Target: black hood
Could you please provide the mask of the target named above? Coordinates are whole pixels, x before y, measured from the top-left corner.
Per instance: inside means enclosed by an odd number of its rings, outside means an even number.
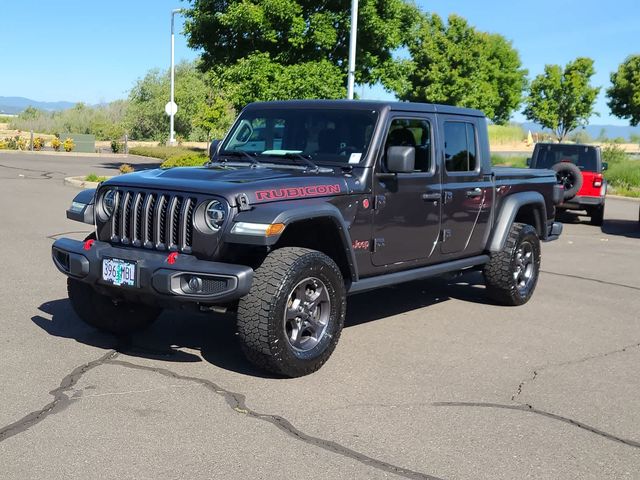
[[[251,203],[258,203],[299,198],[340,195],[349,193],[348,186],[343,174],[334,172],[319,174],[296,168],[261,167],[255,168],[241,166],[223,168],[201,167],[186,167],[146,170],[115,177],[105,182],[103,186],[117,186],[165,191],[188,192],[224,196],[234,206],[237,194],[246,194]]]

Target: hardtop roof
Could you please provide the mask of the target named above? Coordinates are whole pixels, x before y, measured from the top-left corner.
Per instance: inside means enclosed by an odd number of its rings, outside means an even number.
[[[394,101],[352,100],[286,100],[284,101],[256,102],[247,105],[244,109],[269,108],[325,108],[348,109],[352,108],[365,109],[370,109],[380,111],[384,110],[408,112],[429,113],[438,113],[470,116],[479,117],[486,117],[481,110],[452,106],[427,103],[402,102]]]

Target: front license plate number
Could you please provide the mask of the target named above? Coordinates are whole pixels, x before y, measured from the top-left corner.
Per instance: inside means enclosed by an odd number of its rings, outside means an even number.
[[[136,263],[124,260],[113,258],[103,258],[102,279],[106,282],[116,286],[123,286],[136,287]]]

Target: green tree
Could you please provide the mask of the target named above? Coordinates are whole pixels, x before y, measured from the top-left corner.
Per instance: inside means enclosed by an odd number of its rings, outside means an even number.
[[[606,94],[609,99],[608,105],[611,110],[612,114],[620,118],[629,119],[632,126],[637,126],[640,122],[640,55],[633,55],[628,57],[623,63],[619,65],[618,70],[610,74],[611,87],[607,89]]]
[[[544,74],[539,75],[532,81],[529,94],[525,101],[526,105],[524,113],[529,120],[535,121],[547,128],[553,130],[559,142],[563,140],[569,132],[580,126],[587,126],[589,118],[594,114],[594,104],[601,87],[592,87],[590,81],[595,72],[592,59],[581,57],[569,63],[563,68],[558,65],[545,65]]]
[[[224,113],[210,111],[220,108],[226,111],[230,108],[229,103],[224,101],[218,86],[211,76],[202,72],[194,63],[185,62],[176,66],[175,89],[175,100],[178,105],[178,111],[175,117],[175,133],[185,139],[201,141],[206,140],[213,130],[226,128],[230,123]],[[164,109],[170,94],[170,81],[168,72],[162,72],[158,70],[151,70],[131,89],[126,116],[126,125],[132,139],[151,139],[164,142],[168,137],[169,121]],[[222,122],[219,126],[216,122],[216,118]]]
[[[523,91],[527,83],[527,70],[523,69],[518,53],[502,35],[479,32],[460,16],[451,15],[446,23],[437,14],[423,14],[409,44],[411,60],[397,66],[395,74],[383,79],[385,85],[403,100],[440,103],[481,109],[493,122],[501,124],[507,123],[512,113],[520,105]]]
[[[226,69],[222,75],[222,79],[233,103],[238,110],[250,102],[289,99],[332,99],[344,97],[344,83],[338,68],[326,60],[305,62],[295,65],[283,65],[272,61],[267,53],[250,55],[246,58],[240,60],[234,65]]]
[[[204,69],[232,66],[253,54],[267,54],[272,62],[284,66],[309,65],[313,62],[327,62],[339,68],[331,71],[340,76],[343,84],[347,73],[350,14],[349,3],[344,1],[290,0],[190,0],[192,7],[187,14],[186,31],[191,47],[205,50],[202,57]],[[357,65],[356,80],[360,83],[374,83],[384,75],[384,70],[394,65],[393,51],[404,44],[406,34],[417,17],[417,8],[404,0],[360,0],[358,27]]]

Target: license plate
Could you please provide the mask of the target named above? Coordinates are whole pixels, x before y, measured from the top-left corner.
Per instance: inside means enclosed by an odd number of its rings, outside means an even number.
[[[136,287],[136,263],[120,259],[112,258],[103,258],[102,278],[104,281],[116,286],[123,286]]]

